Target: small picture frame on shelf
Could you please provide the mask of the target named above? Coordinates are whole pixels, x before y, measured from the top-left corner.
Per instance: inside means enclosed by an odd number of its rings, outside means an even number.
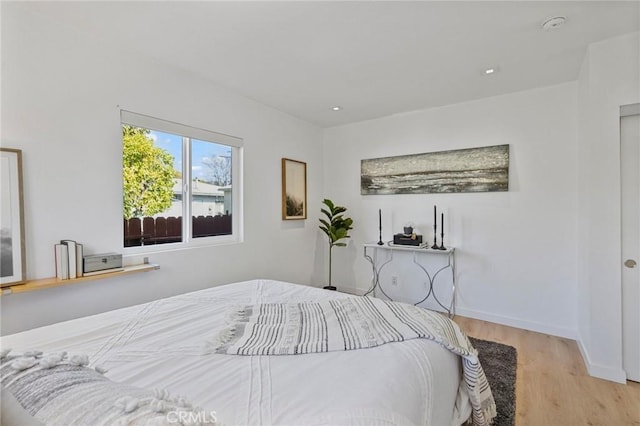
[[[22,151],[18,149],[0,148],[0,192],[1,196],[0,207],[0,287],[10,286],[24,283],[26,278],[25,236],[24,229],[22,178]]]
[[[307,213],[306,164],[305,162],[284,158],[282,158],[282,220],[302,220],[307,219]]]

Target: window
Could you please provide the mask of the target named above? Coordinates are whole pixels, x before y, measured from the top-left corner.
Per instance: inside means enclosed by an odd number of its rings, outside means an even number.
[[[241,171],[242,139],[134,113],[122,110],[121,115],[123,142],[123,192],[124,248],[146,247],[135,251],[157,250],[159,244],[171,244],[167,247],[186,246],[237,241],[241,241]]]

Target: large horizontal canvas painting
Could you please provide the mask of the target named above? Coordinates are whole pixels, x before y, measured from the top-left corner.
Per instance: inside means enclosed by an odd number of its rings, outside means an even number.
[[[482,192],[508,191],[509,167],[509,144],[484,147],[454,150],[372,159],[361,160],[361,195],[392,194]]]

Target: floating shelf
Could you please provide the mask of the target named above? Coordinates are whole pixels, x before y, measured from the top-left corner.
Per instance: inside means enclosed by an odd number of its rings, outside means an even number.
[[[123,270],[101,274],[62,280],[57,278],[50,278],[30,280],[25,283],[3,288],[1,295],[7,295],[32,291],[61,286],[80,283],[90,281],[99,280],[155,270],[160,269],[159,264],[141,264],[137,265],[125,266]]]

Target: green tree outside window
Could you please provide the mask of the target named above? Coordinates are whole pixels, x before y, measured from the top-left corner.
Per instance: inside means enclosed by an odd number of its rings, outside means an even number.
[[[170,153],[154,145],[153,141],[149,135],[150,130],[123,124],[123,211],[125,220],[135,217],[153,216],[166,210],[171,206],[173,195],[173,179],[176,175],[173,165],[174,158]]]

